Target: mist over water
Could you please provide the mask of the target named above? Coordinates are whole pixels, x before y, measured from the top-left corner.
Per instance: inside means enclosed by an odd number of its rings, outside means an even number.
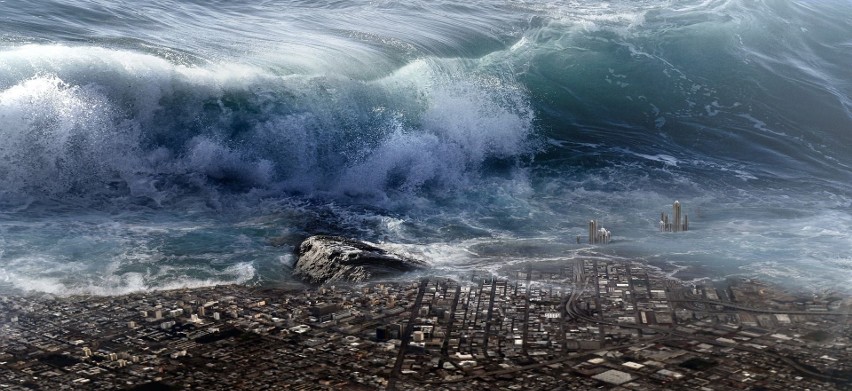
[[[292,247],[308,234],[329,233],[391,243],[431,259],[440,273],[499,267],[519,261],[549,261],[593,256],[640,259],[665,268],[680,278],[754,276],[806,290],[848,290],[852,277],[852,170],[852,38],[852,6],[846,2],[650,1],[620,2],[321,2],[275,1],[252,5],[200,2],[149,1],[131,6],[84,1],[0,2],[0,290],[106,294],[233,282],[263,284],[288,279]],[[693,230],[679,234],[659,234],[657,221],[676,198],[683,203]],[[593,217],[614,233],[614,243],[604,248],[575,243]]]

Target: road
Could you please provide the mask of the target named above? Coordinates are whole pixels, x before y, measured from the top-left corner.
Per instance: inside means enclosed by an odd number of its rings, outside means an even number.
[[[638,341],[633,343],[620,345],[592,351],[585,351],[571,354],[555,359],[534,364],[527,365],[515,368],[511,368],[487,372],[481,374],[446,380],[419,381],[419,383],[426,384],[442,384],[457,383],[485,377],[516,373],[539,368],[567,361],[598,352],[604,352],[609,350],[626,348],[637,345],[658,342],[668,337],[664,335],[653,339]]]
[[[682,332],[673,329],[646,325],[624,324],[608,321],[599,320],[598,318],[590,317],[582,313],[582,311],[576,310],[574,311],[581,315],[577,318],[590,323],[643,330],[652,330],[661,333],[665,333],[669,334],[670,338],[676,338],[707,343],[713,345],[726,347],[772,357],[784,362],[792,368],[800,373],[810,377],[826,381],[845,383],[852,382],[852,379],[844,378],[839,378],[819,372],[814,371],[802,365],[796,361],[786,356],[777,353],[748,346],[741,344],[732,345],[720,343],[714,338]]]
[[[386,389],[388,391],[396,390],[396,381],[401,372],[406,350],[411,340],[413,331],[414,324],[419,314],[419,310],[422,304],[422,300],[426,290],[429,280],[427,279],[422,279],[419,286],[417,295],[414,304],[411,309],[410,316],[404,332],[401,338],[401,343],[393,370],[389,377]]]
[[[814,316],[850,316],[852,313],[847,312],[831,311],[814,312],[812,311],[792,311],[768,309],[759,309],[736,304],[704,299],[699,299],[679,298],[677,299],[669,299],[670,302],[680,302],[695,303],[707,305],[721,306],[726,308],[730,308],[749,312],[771,314],[803,315]]]

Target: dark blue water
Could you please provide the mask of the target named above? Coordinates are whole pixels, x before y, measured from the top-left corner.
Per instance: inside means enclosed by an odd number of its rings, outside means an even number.
[[[637,258],[680,273],[678,278],[755,276],[806,290],[847,290],[852,277],[852,3],[844,1],[621,1],[341,2],[265,1],[256,3],[168,1],[118,2],[5,0],[0,11],[0,289],[99,294],[233,282],[270,283],[288,279],[292,246],[309,233],[331,233],[397,244],[400,249],[428,257],[441,273],[500,267],[517,261],[550,261],[592,256]],[[660,234],[658,219],[676,198],[683,204],[693,229],[686,233]],[[613,231],[614,243],[598,247],[575,244],[591,218]]]

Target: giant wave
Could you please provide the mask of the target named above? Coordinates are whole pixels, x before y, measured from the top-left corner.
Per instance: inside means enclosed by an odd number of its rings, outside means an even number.
[[[5,4],[9,20],[0,31],[0,287],[53,292],[114,294],[126,291],[230,282],[261,282],[287,279],[288,247],[309,233],[332,233],[393,242],[433,259],[441,271],[492,268],[519,261],[556,261],[578,257],[631,257],[683,272],[675,277],[755,275],[811,289],[842,289],[850,279],[847,253],[852,250],[851,181],[852,101],[849,5],[844,2],[662,1],[479,2],[476,6],[451,2],[270,2],[253,6],[153,0],[139,6],[54,0]],[[687,206],[695,231],[676,237],[655,232],[657,214],[676,198]],[[589,218],[600,218],[617,236],[612,246],[600,249],[571,243]]]
[[[1,133],[5,141],[0,153],[0,171],[7,195],[77,195],[90,198],[102,193],[109,198],[130,197],[160,205],[178,194],[257,189],[296,193],[366,195],[383,198],[386,191],[411,191],[430,187],[453,188],[467,184],[470,176],[487,160],[512,160],[529,153],[532,114],[521,88],[511,81],[465,71],[465,60],[416,61],[383,78],[366,82],[337,76],[275,75],[253,67],[232,65],[184,66],[151,55],[92,47],[27,45],[0,53],[0,59],[10,67],[0,75],[4,85],[0,94]]]

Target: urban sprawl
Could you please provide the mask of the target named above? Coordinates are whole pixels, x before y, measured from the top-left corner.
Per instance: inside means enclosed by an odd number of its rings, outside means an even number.
[[[474,389],[529,390],[602,389],[625,390],[849,390],[852,371],[850,299],[838,297],[797,296],[754,280],[743,279],[700,285],[676,282],[639,263],[596,260],[573,260],[560,267],[521,266],[500,278],[487,274],[473,274],[457,280],[431,277],[414,282],[373,282],[361,285],[306,287],[273,289],[231,285],[191,289],[147,292],[114,297],[56,297],[40,295],[0,297],[0,390],[70,390],[74,389],[133,390],[199,389],[204,390],[467,390]]]

